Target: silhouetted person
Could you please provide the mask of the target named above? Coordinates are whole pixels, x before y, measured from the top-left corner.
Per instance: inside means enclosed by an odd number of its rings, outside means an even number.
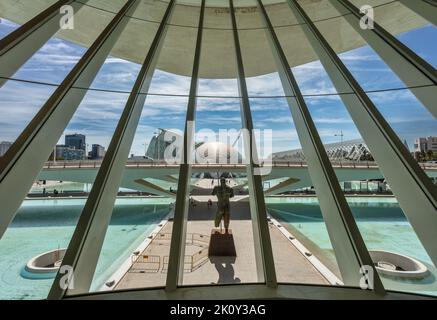
[[[228,233],[229,226],[230,220],[230,198],[234,197],[234,193],[232,188],[228,187],[226,184],[226,179],[221,177],[220,182],[220,186],[214,187],[212,194],[213,195],[217,196],[218,201],[217,205],[218,205],[217,211],[215,219],[215,228],[219,227],[222,219],[224,220],[225,232]]]

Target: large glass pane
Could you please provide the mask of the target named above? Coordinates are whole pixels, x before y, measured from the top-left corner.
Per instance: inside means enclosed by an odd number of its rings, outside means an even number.
[[[0,39],[4,38],[6,36],[21,26],[13,22],[3,18],[1,18],[0,23]]]
[[[352,0],[351,2],[358,8],[367,5],[372,5],[374,12],[374,18],[377,23],[403,43],[436,68],[437,66],[437,59],[435,52],[434,42],[437,37],[437,27],[432,24],[408,8],[398,1],[379,1],[387,3],[376,6],[370,1],[366,0]],[[396,19],[392,18],[396,15]]]
[[[180,151],[177,140],[183,136],[191,73],[197,32],[197,28],[176,26],[174,22],[183,13],[179,10],[174,12],[157,58],[157,67],[154,71],[146,99],[131,147],[120,192],[131,196],[119,199],[120,207],[115,206],[112,217],[113,228],[108,230],[99,260],[98,268],[93,280],[92,291],[113,290],[165,286],[168,267],[168,262],[173,224],[174,203],[178,186]],[[178,52],[174,45],[174,41],[182,36],[187,37],[183,52]],[[182,53],[187,59],[182,69],[175,70],[173,61],[177,61]],[[110,268],[103,269],[106,260],[113,260]],[[119,251],[113,249],[120,241],[122,244]],[[128,62],[128,71],[136,68]],[[194,13],[190,21],[199,20]]]
[[[57,87],[51,86],[10,80],[0,90],[0,112],[2,113],[2,117],[0,117],[0,141],[11,144],[14,142],[28,123],[54,91]],[[7,151],[3,148],[0,156]],[[26,91],[26,95],[21,94]]]
[[[378,164],[373,157],[371,149],[366,144],[359,133],[338,96],[327,97],[307,97],[306,100],[329,157],[333,165],[365,243],[378,269],[384,285],[389,289],[403,291],[411,291],[430,294],[436,294],[436,285],[434,278],[436,270],[392,192],[383,174],[378,168]],[[426,122],[433,121],[431,115],[421,115],[419,111],[410,108],[414,108],[414,104],[406,102],[407,110],[402,110],[402,99],[398,93],[395,107],[385,103],[381,108],[384,116],[405,142],[407,146],[409,140],[411,147],[416,135],[435,135],[436,128]],[[404,271],[405,265],[396,265],[392,253],[404,255],[424,263],[428,269],[428,274],[413,279],[403,276],[401,272],[396,276],[390,276],[382,268],[394,265],[398,271]],[[386,96],[378,96],[384,101],[388,102]],[[429,171],[430,175],[434,175],[433,171]],[[380,261],[387,261],[387,265]]]
[[[296,17],[289,11],[287,1],[279,1],[275,3],[270,3],[264,0],[263,3],[268,14],[271,22],[274,27],[284,27],[296,25],[298,24]],[[262,21],[258,16],[253,18]]]
[[[21,67],[13,77],[32,81],[45,82],[60,84],[78,61],[115,15],[89,6],[81,6],[83,7],[74,14],[74,28],[66,30],[61,29],[40,49]],[[98,15],[99,19],[93,19],[93,17]]]
[[[333,8],[329,1],[325,1],[317,2],[302,0],[296,0],[299,4],[305,11],[312,21],[325,21],[330,24],[335,23],[336,19],[342,14]]]
[[[200,63],[198,95],[201,96],[224,97],[239,97],[236,75],[236,66],[233,42],[233,35],[232,31],[224,30],[205,29],[203,34],[204,40],[202,44],[201,61]],[[224,59],[228,62],[224,64],[213,63],[215,61],[220,61]]]
[[[43,299],[47,296],[57,271],[56,267],[64,254],[88,195],[103,157],[121,113],[122,108],[127,98],[127,94],[115,94],[88,92],[61,138],[59,143],[38,176],[16,216],[0,242],[0,252],[2,257],[0,265],[1,278],[7,280],[0,282],[0,293],[2,299]],[[53,264],[54,269],[43,272],[36,272],[26,266],[33,258],[46,253],[47,265]],[[95,158],[87,163],[87,151],[91,150],[90,157],[96,145],[101,146],[100,159]],[[113,261],[107,258],[98,270],[105,270],[111,268]],[[123,242],[116,242],[112,249],[120,251],[123,247]],[[72,89],[77,91],[82,89]],[[109,229],[113,229],[112,224]]]
[[[426,157],[420,157],[421,161],[426,161],[431,162],[437,160],[437,151],[436,146],[430,141],[429,145],[424,146],[419,144],[415,146],[418,140],[437,136],[437,121],[423,106],[408,89],[389,92],[369,93],[369,96],[378,108],[381,113],[410,152],[420,152],[421,155],[426,154]],[[424,92],[436,89],[433,87],[420,88]]]
[[[341,283],[341,278],[324,221],[320,211],[312,204],[317,203],[312,182],[306,166],[304,154],[301,147],[289,107],[294,105],[293,97],[283,98],[264,98],[258,97],[251,99],[251,104],[254,123],[254,127],[272,131],[273,159],[273,164],[271,172],[263,177],[264,194],[269,216],[269,227],[278,281],[288,283],[308,283],[328,285],[333,285]],[[288,27],[274,28],[291,66],[301,65],[314,55],[298,25]],[[304,92],[310,94],[324,94],[323,89],[328,86],[323,83],[324,79],[320,74],[321,67],[313,64],[304,65],[296,70]],[[271,63],[274,71],[278,67],[271,54],[272,50],[266,38],[263,38],[266,52],[262,53],[268,58],[267,63]],[[325,236],[323,242],[317,243],[310,231],[315,229],[319,230],[317,237]],[[290,47],[299,38],[299,54]],[[280,88],[279,74],[275,72],[271,74]],[[266,77],[261,77],[258,84],[263,83],[268,86]],[[253,86],[253,82],[248,80],[248,87]],[[269,18],[274,16],[273,12],[268,12]],[[317,88],[311,88],[311,84],[317,84]],[[291,14],[287,6],[287,12]]]
[[[86,5],[96,8],[106,11],[110,11],[111,12],[116,13],[126,4],[126,0],[113,0],[109,2],[108,1],[96,0],[87,0]]]
[[[0,3],[0,39],[1,39],[10,33],[15,30],[20,26],[24,24],[52,5],[57,1],[55,0],[40,1],[22,2],[18,2],[11,0],[2,0]]]
[[[311,179],[307,169],[305,157],[300,145],[286,98],[268,99],[257,98],[251,100],[253,110],[254,126],[263,130],[272,130],[273,144],[273,164],[271,172],[263,177],[263,183],[265,199],[269,215],[269,227],[278,281],[292,283],[335,284],[341,282],[341,278],[324,221],[317,200]],[[267,117],[266,114],[273,113],[279,117]],[[264,108],[256,108],[261,102]]]
[[[168,6],[168,1],[167,1],[142,0],[139,5],[135,11],[132,15],[133,19],[139,20],[157,23],[160,23],[163,15]]]
[[[383,90],[406,87],[404,83],[388,65],[390,61],[384,61],[371,46],[366,43],[366,42],[349,22],[345,17],[339,17],[333,25],[328,21],[324,21],[316,22],[315,25],[334,50],[338,53],[340,58],[358,81],[365,91],[376,90]],[[430,84],[426,81],[420,79],[413,83],[409,82],[409,86],[420,86]],[[391,12],[386,17],[393,23],[399,24],[399,20],[392,17],[398,17]],[[327,6],[332,7],[332,10],[336,10],[327,0]]]
[[[432,136],[436,128],[435,120],[429,112],[408,89],[398,90],[406,86],[399,78],[369,45],[362,47],[345,51],[339,54],[341,60],[357,80],[363,89],[367,91],[369,96],[405,145],[412,146],[415,140],[421,137]],[[333,28],[329,29],[326,21],[316,23],[317,27],[335,50],[343,51],[348,44],[344,39],[351,37],[351,39],[360,39],[359,35],[348,23],[345,18],[341,16],[338,28],[343,37],[338,38],[338,33],[333,32]],[[317,74],[317,78],[311,79],[309,72],[303,72],[303,78],[296,74],[298,81],[305,95],[306,84],[305,80],[310,80],[306,83],[316,91],[325,93],[318,86],[326,88],[325,92],[331,94],[336,92],[327,75],[320,63],[314,62],[307,65],[318,65],[320,70]],[[415,93],[426,94],[427,91],[431,92],[435,88],[417,80],[416,87],[427,85],[423,87],[415,89]],[[343,133],[341,129],[337,129],[340,139],[347,133],[347,128]],[[431,150],[428,158],[431,162],[434,158]],[[378,3],[380,10],[384,3]],[[304,65],[295,69],[307,66]],[[412,148],[408,147],[412,152]]]
[[[76,24],[79,28],[72,30],[71,35],[64,30],[58,32],[19,69],[13,77],[21,81],[15,81],[9,80],[5,85],[0,88],[1,101],[2,101],[0,108],[4,109],[4,115],[10,114],[10,117],[1,117],[6,125],[1,127],[10,132],[3,137],[0,137],[0,141],[14,142],[17,137],[44,104],[56,88],[56,85],[61,83],[87,50],[86,46],[90,45],[103,29],[113,16],[110,14],[102,15],[100,20],[93,25],[92,32],[86,40],[77,38],[75,32],[81,32],[82,28],[89,26],[90,22],[89,17],[96,14],[99,10],[85,6],[74,15]],[[74,42],[63,40],[65,38]],[[51,85],[42,85],[48,83]]]
[[[159,25],[154,23],[147,22],[132,18],[128,18],[129,20],[119,38],[111,51],[110,55],[105,61],[94,82],[92,84],[90,88],[102,90],[130,92],[133,86],[155,35]]]

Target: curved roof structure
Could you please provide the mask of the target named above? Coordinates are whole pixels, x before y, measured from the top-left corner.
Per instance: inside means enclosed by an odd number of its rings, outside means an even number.
[[[365,142],[361,139],[355,139],[341,142],[326,144],[324,146],[330,160],[333,161],[347,160],[352,161],[360,161],[363,155],[370,155],[371,153]],[[303,161],[306,161],[306,159],[302,149],[295,149],[297,150],[292,150],[280,152],[273,154],[273,160]]]
[[[236,78],[236,71],[229,10],[227,1],[212,0],[206,2],[204,34],[199,78]],[[190,76],[192,67],[199,11],[199,0],[185,0],[177,3],[167,34],[166,40],[157,65],[158,69],[179,75]],[[235,3],[241,45],[245,63],[245,72],[248,77],[271,73],[275,71],[275,61],[270,55],[264,31],[264,24],[254,0],[240,0]],[[140,64],[144,59],[147,49],[147,45],[151,43],[168,1],[155,1],[143,0],[131,17],[126,29],[112,51],[113,56]],[[288,4],[283,0],[265,1],[267,11],[272,18],[272,23],[276,28],[279,39],[283,39],[283,49],[291,66],[297,66],[316,60],[316,56],[309,44],[298,21],[287,8]],[[325,31],[324,35],[337,53],[345,52],[365,45],[365,41],[350,28],[340,13],[325,0],[302,0],[298,1],[318,27]],[[60,30],[59,37],[89,48],[100,32],[93,25],[104,19],[109,20],[123,6],[123,1],[90,0],[81,10],[73,30]],[[397,1],[381,0],[368,0],[364,3],[375,6],[375,13],[389,32],[396,35],[427,24],[426,20],[422,19]],[[24,2],[12,0],[0,1],[0,11],[3,17],[18,24],[23,24],[55,1],[51,0],[37,0]],[[354,0],[357,5],[365,4],[360,0]]]
[[[35,243],[36,227],[48,234],[36,243],[70,243],[54,280],[46,282],[47,299],[104,298],[182,299],[339,298],[383,299],[412,297],[389,290],[436,294],[437,278],[437,214],[436,166],[419,164],[402,141],[403,122],[412,122],[411,132],[422,125],[436,131],[437,74],[434,66],[435,32],[429,22],[437,25],[437,0],[0,0],[0,16],[18,24],[0,24],[0,108],[0,127],[13,126],[18,135],[0,158],[0,249],[13,255],[2,255],[0,267],[15,275],[4,287],[18,281],[19,269],[8,268],[28,253],[17,251],[22,243]],[[71,231],[40,223],[52,206],[35,209],[35,224],[27,216],[23,219],[31,235],[3,242],[10,226],[16,229],[15,219],[25,201],[34,201],[28,192],[38,179],[73,181],[92,185],[80,205],[76,220],[62,212],[71,205],[48,197],[44,188],[41,197],[61,207],[50,220],[66,215]],[[341,188],[340,181],[384,178],[394,195],[380,205],[397,204],[403,227],[389,232],[394,216],[390,209],[378,235],[371,225],[372,241],[358,225],[359,215]],[[375,261],[367,248],[387,238],[387,251],[398,247],[426,262],[430,272],[428,278],[386,281],[376,268],[404,268],[395,261]],[[83,134],[83,152],[86,134],[110,141],[102,162],[55,161],[54,151],[60,139],[72,130]],[[224,171],[229,173],[228,185],[236,191],[229,203],[214,210],[211,195]],[[302,149],[276,154],[279,159],[269,160],[272,149],[295,134]],[[312,185],[317,192],[313,200],[305,195],[294,199],[266,197]],[[183,128],[183,146],[179,149],[165,137],[164,127]],[[122,187],[138,191],[137,196],[120,199],[132,219],[116,209]],[[157,213],[163,204],[162,219],[157,219],[156,228],[141,227],[142,217]],[[363,4],[373,6],[375,25],[361,24],[371,11],[361,13]],[[143,154],[149,132],[155,132],[145,156],[138,158],[132,150],[135,144]],[[33,285],[25,290],[14,286],[15,297],[30,298],[22,293],[37,290]],[[310,71],[294,67],[313,61],[321,63]],[[123,244],[124,250],[104,245],[110,231],[114,238],[107,243]],[[323,145],[324,138],[340,136],[342,143]],[[373,209],[368,220],[381,220],[382,212]],[[49,68],[45,80],[41,70],[53,62],[61,68]],[[230,83],[239,96],[230,96],[226,83]],[[343,142],[343,131],[349,136],[363,139]],[[294,227],[304,221],[311,222],[311,228]],[[298,81],[298,70],[306,73],[306,81]],[[263,92],[252,95],[247,83]],[[214,95],[204,95],[202,81]],[[247,78],[277,72],[260,80]],[[56,54],[37,55],[55,47]],[[94,82],[110,84],[104,88],[93,87]],[[282,156],[306,161],[280,161]],[[399,38],[395,35],[424,26]],[[362,47],[345,57],[338,54]],[[206,160],[191,157],[194,150]],[[361,198],[371,208],[376,202]],[[150,198],[144,192],[168,198]],[[120,89],[125,78],[133,81]],[[53,197],[65,196],[54,189]],[[160,90],[153,91],[153,78]],[[188,77],[173,81],[177,74]],[[56,58],[73,57],[59,63]],[[417,44],[428,47],[422,53]],[[233,81],[213,81],[207,79],[229,79]],[[109,292],[89,295],[96,290]],[[185,85],[186,94],[177,91]],[[277,222],[286,215],[292,219]],[[313,75],[326,77],[320,82]],[[299,207],[284,207],[297,202]],[[318,230],[316,235],[303,231]],[[219,227],[223,217],[225,230]],[[74,287],[70,281],[74,270]]]

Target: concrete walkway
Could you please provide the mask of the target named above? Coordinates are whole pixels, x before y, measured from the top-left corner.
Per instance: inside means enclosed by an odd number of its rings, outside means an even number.
[[[209,236],[213,227],[216,205],[214,201],[212,208],[208,208],[206,202],[209,196],[193,196],[197,204],[195,207],[190,206],[187,228],[188,237],[186,251],[186,261],[189,262],[192,254],[200,253],[200,260],[191,271],[190,263],[185,263],[186,269],[184,276],[184,285],[205,284],[252,283],[257,282],[253,237],[248,198],[244,196],[234,198],[231,204],[231,223],[230,227],[234,236],[237,257],[207,257],[207,249]],[[278,281],[282,282],[316,284],[330,284],[325,278],[309,261],[301,252],[297,250],[277,227],[270,222],[269,226]],[[135,263],[114,288],[116,290],[143,287],[151,287],[164,286],[166,279],[166,265],[163,261],[168,261],[171,234],[173,223],[168,221],[151,243],[140,255],[148,257],[153,256],[159,256],[160,264],[151,263],[147,265]],[[202,241],[190,241],[192,234],[203,235]]]

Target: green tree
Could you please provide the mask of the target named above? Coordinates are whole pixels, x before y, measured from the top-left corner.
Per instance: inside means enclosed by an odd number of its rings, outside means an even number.
[[[432,161],[434,158],[434,154],[432,150],[428,150],[426,154],[427,154],[427,159],[428,161]]]

